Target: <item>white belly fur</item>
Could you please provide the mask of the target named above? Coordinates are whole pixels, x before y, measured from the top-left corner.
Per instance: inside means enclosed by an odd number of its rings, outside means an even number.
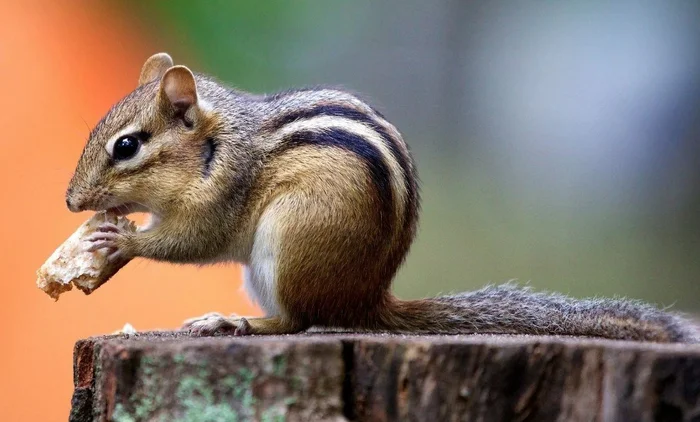
[[[244,287],[249,297],[261,307],[267,316],[279,315],[279,306],[276,296],[276,271],[277,253],[279,244],[276,232],[276,219],[272,208],[268,208],[260,218],[254,237],[253,245],[249,261],[243,268]]]

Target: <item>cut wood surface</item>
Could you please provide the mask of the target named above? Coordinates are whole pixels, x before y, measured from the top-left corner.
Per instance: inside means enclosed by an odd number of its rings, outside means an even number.
[[[381,421],[700,421],[700,346],[669,345],[570,338],[511,336],[404,336],[369,334],[308,334],[287,336],[194,338],[177,332],[155,332],[90,338],[76,342],[74,353],[74,391],[70,421],[249,421],[338,421],[342,420]]]

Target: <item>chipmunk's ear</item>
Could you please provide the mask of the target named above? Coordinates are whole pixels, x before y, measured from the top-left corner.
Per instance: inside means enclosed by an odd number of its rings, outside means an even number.
[[[147,59],[142,68],[138,83],[139,87],[140,86],[158,79],[164,75],[167,70],[173,66],[173,59],[166,53],[157,53]]]
[[[174,111],[176,115],[185,119],[186,123],[191,122],[193,115],[187,112],[196,108],[198,97],[196,83],[193,73],[186,66],[173,66],[165,72],[161,80],[159,95],[159,100],[161,105]]]

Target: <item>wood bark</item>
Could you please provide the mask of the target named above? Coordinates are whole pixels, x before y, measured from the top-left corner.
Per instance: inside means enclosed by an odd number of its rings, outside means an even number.
[[[70,421],[283,421],[607,421],[700,421],[700,346],[669,345],[570,338],[509,336],[405,336],[361,334],[310,334],[289,336],[193,338],[172,331],[88,338],[77,342],[74,352],[74,390]]]

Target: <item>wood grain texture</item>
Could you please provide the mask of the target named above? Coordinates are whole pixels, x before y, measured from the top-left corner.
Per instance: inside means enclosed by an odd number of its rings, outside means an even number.
[[[668,345],[569,338],[512,336],[408,336],[345,334],[339,333],[239,338],[192,338],[178,333],[163,332],[88,338],[77,343],[74,352],[74,392],[70,421],[222,420],[301,421],[331,420],[402,421],[700,421],[700,346]]]

